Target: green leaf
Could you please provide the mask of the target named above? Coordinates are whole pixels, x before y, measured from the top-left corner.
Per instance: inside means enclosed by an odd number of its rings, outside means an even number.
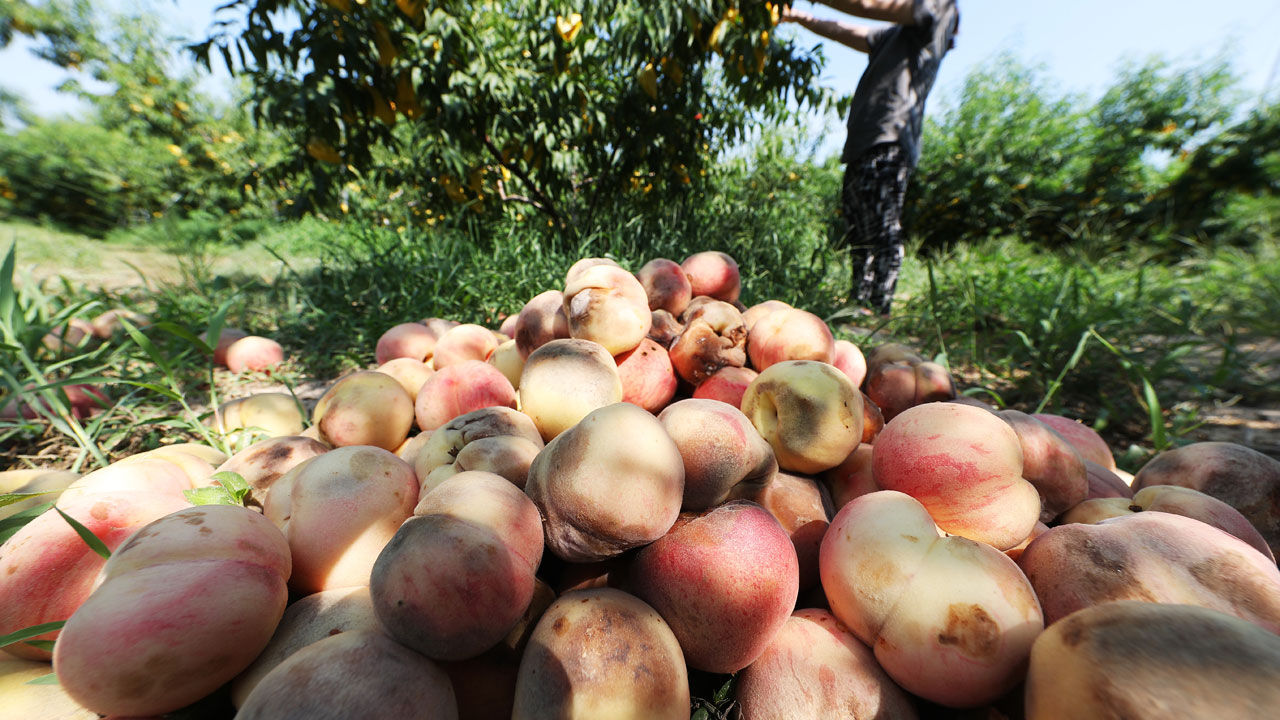
[[[209,486],[182,491],[186,499],[194,505],[237,505],[241,504],[231,492],[222,486]]]
[[[0,521],[0,543],[5,542],[27,524],[53,507],[55,503],[49,502],[16,513]]]
[[[10,326],[15,303],[13,276],[16,259],[16,240],[11,245],[0,268],[0,323]]]
[[[36,625],[21,629],[0,637],[0,648],[26,641],[32,638],[61,629],[67,621],[63,621],[55,621]]]
[[[144,350],[148,356],[161,370],[166,377],[172,378],[174,374],[168,359],[135,325],[125,318],[121,318],[121,325],[136,344]]]
[[[111,551],[106,547],[105,543],[86,527],[76,520],[55,506],[55,509],[63,518],[67,522],[93,551],[105,559],[109,559],[111,555]]]
[[[59,681],[56,673],[50,673],[48,674],[31,680],[24,684],[31,685],[58,685]]]
[[[11,493],[0,495],[0,508],[17,503],[29,498],[62,492],[59,490],[51,490],[47,491],[26,493]]]
[[[55,645],[55,641],[49,640],[29,640],[25,642],[29,646],[48,652],[53,652]]]

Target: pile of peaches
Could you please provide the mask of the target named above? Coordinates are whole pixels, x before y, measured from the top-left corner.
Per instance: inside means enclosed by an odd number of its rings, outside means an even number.
[[[268,434],[233,456],[185,443],[135,455],[80,477],[60,475],[58,506],[112,550],[104,561],[54,509],[36,517],[0,547],[0,636],[66,619],[63,627],[8,645],[0,670],[0,717],[156,717],[222,693],[240,718],[688,718],[691,674],[734,674],[734,702],[743,718],[905,718],[944,716],[1054,718],[1262,718],[1280,710],[1280,462],[1240,445],[1202,442],[1160,454],[1133,476],[1118,470],[1106,442],[1088,426],[1065,417],[997,409],[957,394],[947,369],[896,343],[868,349],[835,338],[822,318],[776,300],[743,306],[737,264],[723,253],[705,251],[681,262],[656,258],[633,273],[606,259],[585,259],[568,268],[563,288],[538,294],[496,330],[434,318],[390,326],[376,344],[377,367],[337,378],[306,418],[292,397],[262,393],[221,406],[212,421],[220,432]],[[192,504],[210,487],[239,489],[229,504]],[[28,684],[51,669],[59,684]]]

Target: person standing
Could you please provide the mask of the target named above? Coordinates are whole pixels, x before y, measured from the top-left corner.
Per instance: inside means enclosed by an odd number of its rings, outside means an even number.
[[[789,7],[780,14],[781,22],[794,22],[817,34],[869,55],[868,63],[854,94],[848,120],[848,134],[841,158],[846,165],[841,202],[847,228],[841,242],[850,249],[852,268],[852,285],[849,300],[884,316],[889,313],[904,253],[904,239],[901,221],[908,179],[919,158],[925,101],[935,81],[942,58],[953,46],[960,18],[955,0],[813,0],[850,15],[893,23],[882,28],[823,19]]]

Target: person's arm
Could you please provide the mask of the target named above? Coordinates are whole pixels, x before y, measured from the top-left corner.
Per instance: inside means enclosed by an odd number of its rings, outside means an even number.
[[[913,25],[917,22],[915,13],[918,0],[813,0],[813,2],[825,5],[841,12],[863,18],[886,21],[902,25]]]
[[[787,7],[782,10],[780,22],[794,22],[819,35],[835,41],[860,52],[869,53],[871,48],[867,39],[873,28],[860,25],[855,25],[834,20],[819,19],[808,13]]]

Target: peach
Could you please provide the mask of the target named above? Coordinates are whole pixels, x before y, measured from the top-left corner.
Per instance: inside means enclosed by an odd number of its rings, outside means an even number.
[[[375,349],[375,361],[380,365],[397,358],[408,358],[424,363],[432,358],[436,343],[444,330],[428,328],[425,324],[417,322],[396,324],[384,332],[378,339]]]
[[[289,580],[291,589],[306,594],[328,589],[367,583],[375,559],[403,521],[410,516],[418,499],[418,486],[412,468],[389,451],[370,446],[351,446],[336,449],[302,462],[275,481],[264,505],[264,515],[285,533],[292,554],[293,573]]]
[[[682,261],[681,266],[690,283],[693,297],[703,295],[730,302],[738,301],[741,289],[741,281],[738,263],[726,253],[715,251],[705,251],[691,255]]]
[[[1213,497],[1192,489],[1173,485],[1153,485],[1142,489],[1131,498],[1101,498],[1080,503],[1063,516],[1064,522],[1095,523],[1107,519],[1144,511],[1165,512],[1195,519],[1217,528],[1240,539],[1266,556],[1274,562],[1275,558],[1258,531],[1234,508]]]
[[[259,393],[225,402],[216,409],[213,420],[215,429],[225,435],[234,434],[242,438],[251,438],[255,436],[275,437],[297,435],[303,431],[305,419],[300,403],[290,393]]]
[[[564,309],[572,338],[590,340],[600,344],[613,356],[635,348],[650,330],[652,319],[645,290],[635,276],[619,267],[607,265],[594,265],[567,278],[564,294]]]
[[[527,496],[505,479],[492,473],[471,471],[452,476],[422,497],[413,517],[406,521],[381,553],[371,572],[370,587],[375,611],[386,632],[397,641],[433,659],[458,660],[474,657],[500,643],[520,620],[533,599],[535,573],[543,553],[543,532],[537,509]]]
[[[234,455],[216,468],[215,472],[233,472],[239,474],[247,483],[250,489],[246,505],[261,509],[266,495],[276,480],[299,464],[329,451],[329,447],[315,440],[294,435],[271,438],[257,442]]]
[[[819,583],[819,549],[833,513],[831,496],[818,481],[810,477],[777,471],[764,487],[741,486],[735,490],[734,497],[756,502],[772,514],[789,536],[797,554],[799,573],[799,589],[805,592]]]
[[[527,415],[507,407],[489,407],[461,415],[435,430],[415,459],[414,468],[420,487],[419,497],[451,475],[470,470],[484,470],[500,475],[520,488],[524,488],[530,464],[545,445],[536,427]]]
[[[695,386],[700,384],[710,375],[722,367],[743,367],[746,363],[746,333],[741,320],[741,313],[730,304],[718,300],[701,305],[686,315],[686,326],[671,347],[671,361],[677,373],[686,381]]]
[[[414,358],[404,357],[391,359],[379,365],[375,370],[393,378],[402,386],[410,398],[415,399],[422,386],[434,371],[423,362]]]
[[[521,376],[519,398],[521,410],[531,417],[545,440],[550,440],[574,425],[592,411],[622,401],[623,391],[615,360],[604,347],[592,341],[575,339],[561,339],[548,342],[529,356]]]
[[[864,355],[858,346],[847,340],[837,339],[834,343],[832,364],[845,373],[855,387],[860,387],[865,379],[867,372],[867,363]]]
[[[569,338],[568,320],[564,306],[564,293],[558,290],[548,290],[529,300],[518,315],[513,338],[522,357],[527,359],[532,352],[551,340]]]
[[[423,431],[408,438],[400,447],[395,450],[395,454],[399,457],[412,465],[416,463],[419,452],[429,441],[433,431]]]
[[[519,667],[512,720],[540,720],[544,718],[588,719],[606,717],[628,717],[658,720],[687,720],[691,709],[687,668],[678,641],[662,617],[646,603],[622,591],[604,588],[566,593],[552,604],[537,623]]]
[[[1016,562],[1020,559],[1022,554],[1033,540],[1049,530],[1049,526],[1042,522],[1037,522],[1028,538],[1018,545],[1005,551],[1005,555]]]
[[[476,324],[461,324],[447,330],[436,343],[433,356],[433,368],[437,371],[469,361],[486,361],[500,343],[493,331]]]
[[[253,335],[249,335],[233,342],[226,350],[226,365],[228,370],[234,373],[267,371],[284,360],[283,349],[279,343],[269,338]]]
[[[744,325],[748,332],[752,329],[757,321],[764,316],[780,310],[790,310],[794,307],[785,302],[778,300],[768,300],[752,306],[743,312],[743,317]]]
[[[780,468],[801,473],[818,473],[840,464],[859,445],[863,432],[863,411],[860,395],[845,375],[827,363],[800,360],[780,362],[761,372],[746,390],[742,402],[742,411],[773,448]]]
[[[1079,451],[1083,457],[1113,472],[1117,469],[1112,452],[1104,439],[1094,430],[1081,422],[1058,415],[1038,413],[1032,416],[1050,426]]]
[[[525,357],[519,352],[515,339],[509,339],[499,344],[489,358],[485,361],[499,370],[512,385],[514,389],[518,390],[525,361]]]
[[[3,717],[13,720],[98,720],[99,714],[83,707],[70,698],[60,686],[55,684],[34,684],[33,682],[50,674],[52,670],[49,663],[0,657],[0,697],[4,698]]]
[[[1155,604],[1128,601],[1108,603],[1074,613],[1047,629],[1034,643],[1030,658],[1025,695],[1026,720],[1055,720],[1082,717],[1123,717],[1138,720],[1163,720],[1170,717],[1246,720],[1273,716],[1280,703],[1280,639],[1232,616],[1195,606]]]
[[[603,257],[589,257],[587,258],[582,258],[574,262],[566,272],[566,284],[582,272],[594,267],[603,266],[618,268],[622,268],[614,259]]]
[[[869,373],[873,372],[882,365],[905,363],[909,365],[914,365],[924,361],[919,354],[902,344],[898,343],[885,343],[872,349],[865,357]]]
[[[455,696],[448,677],[439,665],[378,632],[354,630],[326,638],[299,650],[266,674],[245,699],[236,718],[240,720],[306,720],[325,717],[358,717],[367,720],[402,720],[406,718],[458,719]]]
[[[833,508],[836,512],[850,501],[862,496],[883,489],[875,482],[872,463],[873,446],[863,442],[840,464],[822,473],[821,478],[831,497]]]
[[[810,312],[794,308],[770,313],[756,321],[747,337],[747,352],[753,368],[760,372],[779,362],[795,360],[810,360],[832,364],[834,359],[835,341],[830,329],[822,319]]]
[[[868,396],[859,390],[863,403],[864,414],[862,443],[873,444],[875,440],[886,424],[886,420],[878,405]]]
[[[1022,447],[1023,461],[1022,476],[1036,488],[1041,498],[1041,521],[1048,523],[1064,511],[1086,499],[1088,495],[1088,479],[1083,457],[1060,435],[1049,426],[1025,413],[1009,409],[996,413],[1016,431]]]
[[[505,336],[509,339],[514,339],[516,324],[518,320],[518,312],[513,314],[500,315],[500,321],[498,333]]]
[[[678,263],[664,258],[658,258],[649,261],[635,273],[646,293],[651,310],[664,310],[678,317],[684,310],[693,296],[692,286],[684,271]]]
[[[736,408],[741,408],[742,399],[747,388],[758,375],[755,370],[744,367],[725,366],[715,371],[696,387],[693,393],[693,398],[715,400],[726,403]]]
[[[66,323],[55,328],[42,338],[42,344],[49,350],[55,353],[69,353],[86,345],[90,338],[95,336],[94,329],[90,321],[77,317],[72,317]]]
[[[422,430],[434,430],[460,415],[487,407],[501,406],[511,408],[516,407],[516,392],[513,386],[497,368],[480,360],[469,360],[437,370],[421,388],[414,403],[414,410],[418,427]]]
[[[660,412],[674,397],[678,383],[669,352],[646,336],[636,348],[618,355],[615,360],[623,390],[622,401],[634,404],[654,413]]]
[[[81,420],[95,416],[103,410],[112,406],[112,400],[102,388],[90,384],[79,383],[75,384],[65,384],[50,390],[61,395],[59,401],[64,402],[74,418]],[[23,392],[34,401],[34,405],[26,399],[14,398],[0,408],[0,419],[16,419],[20,417],[27,419],[34,419],[41,416],[41,410],[46,414],[54,413],[49,401],[35,393],[30,393],[36,386],[27,384]]]
[[[54,501],[67,487],[80,478],[80,474],[72,471],[43,469],[0,470],[0,494],[19,494],[42,493],[41,495],[22,500],[0,507],[0,520],[42,504]]]
[[[26,524],[0,546],[0,636],[43,623],[66,620],[86,600],[105,561],[85,544],[73,528],[52,508]],[[167,481],[148,479],[146,467],[116,468],[112,473],[133,475],[134,488],[104,486],[99,491],[82,485],[80,491],[59,498],[58,507],[90,530],[111,550],[115,550],[135,531],[153,520],[191,505],[182,495],[180,486],[169,485]],[[19,657],[35,660],[48,660],[51,656],[48,651],[23,643],[6,646],[3,651]],[[55,631],[32,639],[52,640],[59,634]],[[91,480],[100,470],[76,481]]]
[[[210,694],[249,665],[267,644],[285,608],[290,567],[288,546],[280,532],[259,514],[239,506],[211,505],[184,509],[161,518],[140,529],[110,557],[103,569],[100,585],[65,624],[54,650],[53,665],[63,689],[81,705],[103,714],[157,715],[176,710]]]
[[[1152,485],[1177,485],[1197,490],[1223,501],[1243,514],[1262,535],[1274,554],[1280,553],[1280,462],[1257,451],[1238,444],[1222,442],[1200,442],[1160,453],[1140,469],[1131,485],[1136,491]]]
[[[1013,561],[993,547],[956,536],[942,537],[925,507],[907,494],[886,490],[865,495],[846,504],[835,516],[820,548],[821,581],[834,616],[870,647],[887,674],[909,692],[947,707],[976,707],[1001,697],[1021,680],[1032,643],[1043,627],[1043,614],[1031,586]]]
[[[144,328],[150,325],[150,318],[132,310],[124,308],[117,308],[105,311],[94,317],[90,322],[93,334],[100,339],[109,339],[122,329],[125,320],[139,328]]]
[[[909,408],[888,422],[873,446],[873,470],[876,483],[884,489],[904,492],[922,503],[939,527],[947,532],[991,545],[999,550],[1011,549],[1027,537],[1040,515],[1040,497],[1035,487],[1024,479],[1022,445],[1016,432],[1002,419],[984,410],[956,403],[930,403]]]
[[[232,327],[224,327],[220,331],[216,342],[210,343],[206,333],[201,333],[200,337],[204,342],[213,346],[213,358],[215,365],[226,366],[227,362],[226,358],[228,350],[233,343],[249,335],[245,330]]]
[[[589,413],[580,422],[552,439],[532,463],[525,490],[544,517],[547,547],[557,556],[571,562],[587,562],[615,556],[630,548],[645,545],[664,535],[676,520],[683,498],[685,472],[680,450],[655,416],[629,403],[615,403]]]
[[[1088,486],[1088,499],[1103,498],[1130,498],[1133,494],[1132,488],[1116,473],[1086,458],[1084,462]]]
[[[716,673],[736,672],[747,666],[761,654],[794,609],[798,593],[798,563],[790,537],[774,517],[756,503],[735,500],[677,527],[636,554],[630,569],[630,584],[636,595],[654,607],[672,629],[690,667]]]
[[[236,707],[242,706],[246,698],[268,672],[299,650],[332,635],[350,631],[383,632],[374,612],[369,587],[362,585],[344,588],[337,588],[308,595],[289,605],[265,648],[252,664],[237,676],[231,686],[231,700]]]
[[[905,362],[897,363],[882,363],[869,370],[865,382],[866,394],[880,409],[886,421],[891,420],[903,411],[915,405],[917,379],[915,367]]]
[[[665,310],[656,310],[651,313],[651,327],[647,337],[668,350],[684,329],[684,324],[671,313]]]
[[[876,718],[880,720],[914,720],[917,716],[909,696],[894,683],[879,665],[871,651],[828,611],[815,609],[796,610],[788,619],[761,656],[738,676],[734,694],[745,718],[782,718],[798,720],[813,718]]]
[[[414,419],[414,404],[398,381],[390,376],[376,371],[357,371],[341,378],[329,387],[313,409],[312,422],[319,432],[321,440],[335,447],[362,445],[370,445],[393,451],[406,439]]]
[[[684,490],[681,510],[694,511],[706,510],[727,500],[731,494],[749,493],[766,485],[777,471],[777,463],[772,448],[756,431],[751,422],[742,412],[722,402],[703,399],[685,399],[672,404],[658,415],[658,419],[679,450],[684,466]]]
[[[1042,602],[1047,622],[1053,623],[1075,611],[1104,602],[1128,599],[1204,606],[1236,616],[1274,632],[1280,632],[1280,572],[1274,562],[1243,541],[1198,520],[1162,512],[1141,512],[1092,524],[1067,524],[1052,528],[1031,543],[1018,561]]]

